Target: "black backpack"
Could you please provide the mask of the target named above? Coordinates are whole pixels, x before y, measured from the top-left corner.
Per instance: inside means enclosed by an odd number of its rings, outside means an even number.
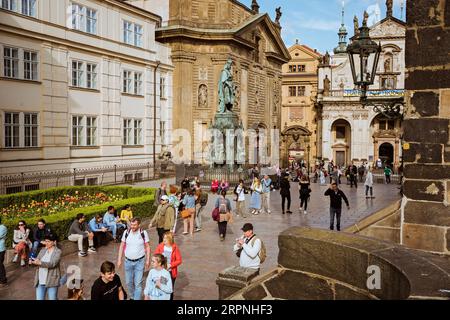
[[[142,238],[145,244],[145,242],[146,242],[144,230],[140,229],[140,233]],[[131,231],[132,230],[128,229],[125,232],[125,243],[127,239],[127,238]]]

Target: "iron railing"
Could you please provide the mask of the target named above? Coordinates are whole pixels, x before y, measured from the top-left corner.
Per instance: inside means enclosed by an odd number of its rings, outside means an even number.
[[[23,172],[18,174],[6,175],[0,175],[0,194],[6,194],[65,186],[96,185],[112,185],[128,183],[132,184],[136,182],[154,180],[174,175],[175,171],[172,163],[166,164],[158,163],[155,171],[151,162],[145,163],[139,163],[128,165],[115,165],[87,168],[76,168],[63,170],[34,172]]]

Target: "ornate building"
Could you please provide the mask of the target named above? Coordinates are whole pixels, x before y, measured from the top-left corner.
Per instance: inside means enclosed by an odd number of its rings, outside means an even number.
[[[67,1],[41,0],[1,1],[0,8],[0,125],[0,174],[5,175],[35,172],[63,170],[70,172],[100,167],[131,166],[150,163],[165,147],[170,148],[172,88],[172,65],[169,48],[155,40],[155,30],[161,23],[161,16],[118,0],[95,1],[91,0]],[[84,185],[110,181],[100,174],[74,176],[70,184]],[[41,182],[37,179],[25,184],[12,184],[0,193],[7,193],[41,188]],[[123,175],[113,177],[113,181],[123,181],[149,175],[147,170],[138,169]]]
[[[282,141],[280,157],[284,166],[288,165],[289,161],[298,160],[305,160],[311,164],[317,157],[317,149],[316,145],[317,137],[317,119],[316,110],[314,106],[317,97],[318,79],[318,66],[322,58],[321,54],[305,45],[299,44],[297,40],[297,43],[288,49],[292,59],[287,64],[283,65],[282,109],[281,122],[283,126],[282,135]]]
[[[218,106],[218,80],[222,69],[227,59],[231,57],[233,62],[234,81],[237,85],[236,103],[234,110],[242,121],[244,129],[281,129],[281,67],[291,57],[281,38],[280,13],[278,9],[276,21],[272,21],[267,13],[260,13],[257,1],[253,0],[250,8],[236,0],[162,0],[153,2],[153,6],[169,6],[169,16],[163,16],[163,24],[156,32],[156,40],[169,44],[172,50],[172,58],[175,68],[173,79],[174,94],[173,105],[173,129],[186,128],[191,134],[191,146],[194,151],[194,141],[200,138],[196,126],[200,127],[202,132],[206,131],[214,117]],[[197,161],[206,160],[201,150],[193,155]],[[250,150],[247,155],[251,152],[257,153],[260,147],[270,149],[270,144],[261,145],[257,144],[256,150]],[[144,1],[135,1],[136,5]],[[204,139],[203,134],[200,139]]]
[[[317,106],[320,116],[318,144],[320,147],[318,153],[321,158],[326,161],[333,160],[336,165],[344,165],[353,162],[357,164],[367,161],[371,163],[379,159],[398,168],[401,157],[401,145],[402,133],[400,120],[391,120],[370,108],[364,108],[361,104],[359,98],[359,91],[355,88],[348,56],[345,52],[346,46],[345,36],[347,32],[343,24],[339,31],[339,46],[335,49],[332,58],[327,52],[319,68],[319,90]],[[371,27],[370,36],[374,41],[381,44],[382,50],[374,84],[369,89],[368,95],[373,97],[389,99],[393,97],[404,96],[405,68],[405,30],[406,26],[404,22],[392,16],[392,13],[388,10],[386,18],[380,21]],[[358,32],[358,21],[355,16],[355,32]]]

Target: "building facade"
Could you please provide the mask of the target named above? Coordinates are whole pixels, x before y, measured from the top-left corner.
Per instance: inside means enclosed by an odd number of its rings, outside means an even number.
[[[218,81],[222,70],[229,57],[233,60],[233,76],[236,87],[236,97],[233,111],[237,113],[245,129],[266,130],[275,129],[280,130],[281,122],[281,66],[291,58],[280,36],[281,28],[278,15],[277,21],[272,21],[267,14],[259,13],[259,5],[253,0],[250,8],[235,0],[162,0],[169,9],[168,17],[163,17],[163,26],[156,31],[158,41],[168,44],[172,50],[172,58],[175,68],[173,76],[173,129],[185,129],[191,134],[191,162],[202,163],[207,162],[207,150],[208,140],[205,134],[213,120],[218,108]],[[264,143],[258,141],[253,150],[246,150],[247,161],[250,153],[259,154],[261,148],[271,149],[270,143]],[[204,141],[199,147],[194,144],[199,141]]]
[[[10,0],[1,2],[0,17],[0,62],[0,121],[1,125],[0,174],[5,175],[15,173],[54,170],[73,170],[96,167],[128,165],[153,162],[153,155],[170,148],[172,120],[172,81],[173,67],[170,58],[170,48],[155,41],[155,30],[161,23],[160,16],[117,0],[98,1],[94,0],[69,1],[35,0],[20,1]],[[76,184],[95,183],[99,176],[78,177]],[[135,175],[146,174],[134,170]],[[120,182],[123,177],[116,177]]]
[[[283,127],[282,134],[281,155],[283,166],[287,166],[292,160],[304,160],[311,164],[317,159],[317,149],[316,145],[317,137],[317,118],[315,106],[317,97],[318,81],[318,67],[322,58],[321,54],[305,45],[299,44],[297,40],[297,43],[288,49],[292,58],[287,64],[283,65],[282,98],[282,109],[281,122]]]
[[[365,162],[372,164],[379,159],[384,163],[391,165],[395,168],[399,167],[402,155],[401,141],[402,137],[401,123],[400,119],[392,120],[375,111],[369,107],[364,108],[359,99],[360,93],[355,87],[348,57],[346,53],[346,41],[347,31],[343,24],[339,32],[339,44],[332,57],[327,52],[319,68],[319,92],[317,105],[320,115],[320,129],[321,134],[318,139],[319,151],[319,157],[326,161],[332,161],[337,165],[359,164]],[[394,17],[389,13],[386,18],[377,23],[370,28],[370,37],[377,43],[381,44],[382,50],[374,83],[369,89],[368,96],[387,100],[404,96],[405,68],[405,34],[406,26],[404,22]]]

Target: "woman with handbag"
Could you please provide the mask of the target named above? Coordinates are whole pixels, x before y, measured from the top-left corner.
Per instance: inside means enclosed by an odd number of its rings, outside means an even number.
[[[194,233],[195,207],[195,203],[197,199],[193,190],[191,189],[185,196],[183,199],[184,209],[181,213],[182,219],[183,217],[184,230],[183,235],[187,235],[189,233],[192,237]],[[189,232],[188,231],[189,228]]]
[[[300,190],[299,189],[300,195],[301,204],[300,207],[300,212],[303,212],[306,216],[307,212],[307,207],[308,199],[310,196],[311,191],[310,187],[310,183],[308,177],[304,174],[301,179],[299,184]]]
[[[218,210],[219,215],[218,215],[217,219],[219,231],[220,239],[222,241],[224,241],[226,236],[227,226],[228,222],[232,223],[232,216],[231,212],[232,210],[230,201],[226,197],[227,192],[224,190],[221,191],[221,195],[216,201],[215,206],[215,210],[219,209]]]
[[[250,209],[252,209],[251,213],[255,215],[258,215],[261,211],[261,200],[262,188],[261,183],[259,179],[255,177],[251,187],[252,192],[250,204]]]
[[[13,247],[15,251],[15,255],[12,262],[16,263],[20,257],[21,261],[20,263],[21,267],[26,266],[26,260],[28,256],[28,252],[29,252],[32,245],[29,238],[30,230],[27,226],[25,221],[21,220],[18,225],[14,231],[13,242]]]
[[[42,249],[36,259],[31,259],[29,263],[38,266],[35,276],[34,285],[36,289],[36,300],[45,300],[45,296],[48,295],[48,300],[57,300],[58,288],[60,286],[61,272],[60,270],[61,250],[55,246],[56,238],[53,234],[45,235],[45,248]]]

